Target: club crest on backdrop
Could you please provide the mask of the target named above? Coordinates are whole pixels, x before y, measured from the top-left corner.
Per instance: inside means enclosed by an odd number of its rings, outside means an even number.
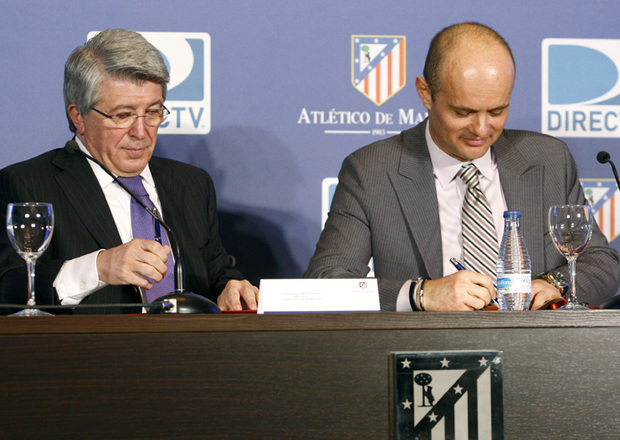
[[[406,36],[352,35],[352,85],[374,103],[380,106],[403,88],[406,82]]]
[[[615,179],[581,179],[581,183],[583,187],[588,203],[592,206],[594,217],[600,229],[610,243],[620,235],[620,204],[618,204],[618,188]]]

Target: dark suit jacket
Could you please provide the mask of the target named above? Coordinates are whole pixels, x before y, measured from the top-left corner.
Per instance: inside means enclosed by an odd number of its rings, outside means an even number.
[[[58,304],[58,299],[52,284],[64,261],[101,249],[106,249],[120,245],[121,240],[102,190],[87,160],[82,156],[64,149],[56,149],[24,162],[12,165],[0,171],[0,211],[4,225],[7,202],[32,201],[53,203],[55,218],[55,228],[50,246],[36,263],[36,295],[38,302],[45,304]],[[214,185],[209,175],[203,170],[177,161],[153,157],[149,164],[160,199],[164,219],[177,236],[185,268],[185,288],[215,301],[229,279],[243,279],[242,275],[232,267],[219,237]],[[0,237],[0,303],[26,304],[26,283],[25,262],[16,254],[7,237],[4,232]],[[142,303],[139,291],[135,286],[107,286],[86,298],[82,303],[87,304]],[[128,311],[124,309],[88,309],[95,313],[116,313]]]
[[[375,274],[378,279],[382,309],[394,311],[398,292],[405,281],[420,276],[439,278],[443,276],[442,249],[438,205],[432,165],[425,138],[426,121],[389,139],[374,143],[355,152],[345,159],[339,175],[339,183],[333,199],[329,216],[305,277],[366,277],[370,256],[374,257]],[[565,144],[552,137],[525,131],[505,130],[493,147],[503,190],[509,210],[520,210],[522,214],[522,230],[532,263],[533,276],[557,269],[568,277],[566,261],[553,246],[547,226],[548,206],[563,204],[587,204],[578,177],[576,165]],[[596,226],[587,250],[579,258],[577,284],[579,299],[597,305],[614,295],[619,287],[618,253],[608,246],[607,240]]]

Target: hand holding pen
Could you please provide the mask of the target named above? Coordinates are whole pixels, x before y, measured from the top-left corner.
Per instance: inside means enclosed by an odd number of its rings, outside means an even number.
[[[457,270],[467,270],[463,265],[463,264],[458,261],[458,260],[454,258],[450,258],[450,261],[454,266]],[[491,299],[491,303],[496,306],[501,310],[501,308],[499,304],[496,299]]]

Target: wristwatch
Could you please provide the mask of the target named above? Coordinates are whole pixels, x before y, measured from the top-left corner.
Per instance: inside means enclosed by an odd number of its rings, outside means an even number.
[[[563,295],[567,292],[568,288],[568,283],[566,279],[563,274],[557,271],[552,271],[542,275],[540,278],[544,280],[548,283],[560,290],[561,294]]]

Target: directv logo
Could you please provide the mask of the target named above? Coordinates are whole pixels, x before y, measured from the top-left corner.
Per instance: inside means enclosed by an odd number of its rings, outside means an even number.
[[[144,37],[160,51],[169,70],[170,74],[166,104],[171,113],[164,124],[160,126],[159,134],[206,134],[210,132],[211,126],[211,93],[210,60],[211,49],[209,33],[169,32],[140,32]],[[99,32],[89,32],[88,38],[91,38]]]
[[[619,78],[620,56],[620,40],[602,39],[544,39],[542,43],[542,132],[559,137],[580,137],[613,138],[620,137],[620,87]]]

